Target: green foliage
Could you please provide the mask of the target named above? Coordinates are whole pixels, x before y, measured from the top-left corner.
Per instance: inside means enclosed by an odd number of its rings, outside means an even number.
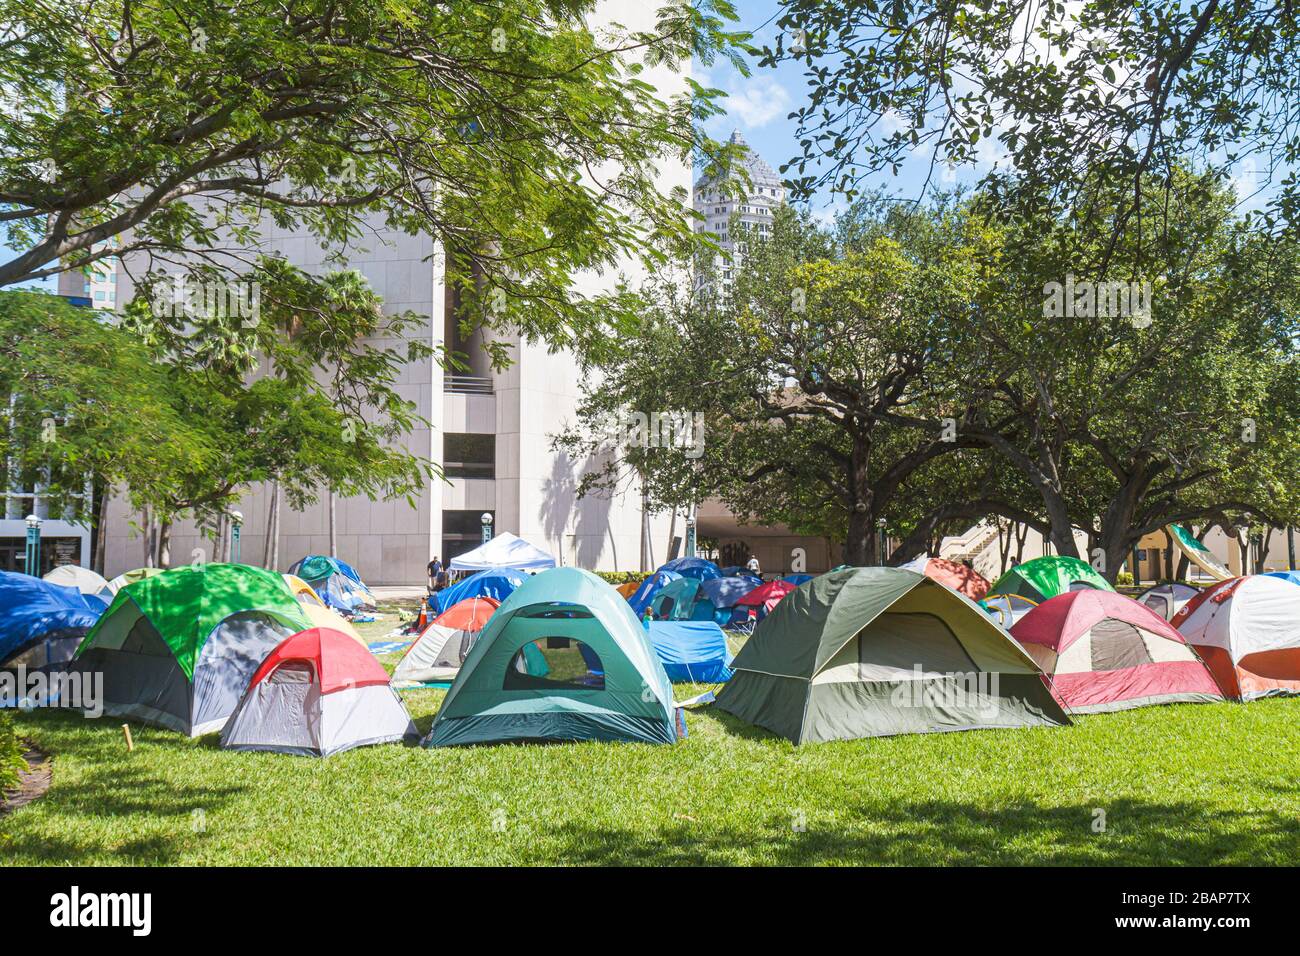
[[[24,748],[18,739],[12,719],[8,714],[0,713],[0,795],[6,790],[15,788],[19,782],[18,772],[25,769],[27,765],[23,758]]]
[[[594,0],[345,0],[190,0],[183,6],[125,0],[0,0],[0,71],[9,101],[22,106],[0,115],[0,195],[9,244],[21,254],[0,266],[0,286],[52,274],[103,256],[139,253],[150,262],[200,261],[226,273],[242,273],[258,240],[274,229],[304,231],[331,248],[365,242],[376,221],[412,235],[434,236],[465,262],[466,289],[477,293],[475,321],[557,343],[572,342],[627,310],[618,294],[586,294],[577,274],[617,268],[627,259],[655,265],[667,244],[693,240],[679,205],[688,198],[660,190],[659,165],[718,147],[696,132],[720,93],[687,81],[662,97],[644,70],[735,59],[745,35],[725,29],[735,15],[729,0],[673,1],[632,25],[593,31]]]
[[[989,147],[1005,152],[1001,163],[981,167],[982,185],[1031,215],[1044,193],[1089,217],[1109,203],[1093,191],[1098,179],[1119,193],[1122,213],[1114,235],[1141,221],[1147,232],[1163,231],[1161,198],[1137,187],[1143,180],[1170,183],[1179,164],[1191,164],[1220,176],[1239,172],[1248,191],[1278,189],[1272,200],[1285,219],[1295,223],[1300,184],[1288,169],[1300,143],[1300,127],[1292,106],[1300,97],[1300,75],[1294,68],[1300,45],[1291,9],[1244,0],[1196,4],[1156,0],[1119,12],[1109,0],[1043,4],[1004,0],[971,5],[919,0],[855,3],[844,0],[782,0],[776,41],[763,52],[762,66],[790,59],[805,65],[809,98],[796,112],[801,153],[788,165],[800,196],[828,186],[851,196],[882,173],[895,172],[912,156],[929,157],[933,165],[978,166],[989,161]],[[798,50],[790,42],[795,32],[805,40]]]
[[[210,467],[217,452],[202,424],[188,421],[173,404],[173,383],[166,369],[158,365],[150,351],[135,338],[91,310],[74,307],[61,298],[37,292],[0,292],[0,399],[9,410],[0,433],[0,447],[24,487],[31,487],[39,476],[54,504],[84,517],[90,502],[82,497],[92,477],[108,485],[127,484],[146,492],[180,475]]]

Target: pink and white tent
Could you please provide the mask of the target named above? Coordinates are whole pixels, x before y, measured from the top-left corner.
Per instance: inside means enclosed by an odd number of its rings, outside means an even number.
[[[1059,594],[1031,610],[1011,628],[1011,634],[1049,677],[1058,696],[1071,711],[1081,713],[1112,711],[1159,704],[1220,701],[1224,697],[1209,670],[1177,630],[1151,609],[1118,593],[1090,589]]]

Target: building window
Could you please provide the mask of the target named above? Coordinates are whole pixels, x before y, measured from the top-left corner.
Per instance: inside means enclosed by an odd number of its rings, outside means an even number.
[[[495,479],[495,438],[494,434],[470,433],[445,433],[444,438],[443,468],[447,478],[464,478]]]

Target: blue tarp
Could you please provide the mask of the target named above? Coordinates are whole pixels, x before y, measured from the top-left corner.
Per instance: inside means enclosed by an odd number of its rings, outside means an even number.
[[[1282,571],[1266,572],[1266,576],[1278,577],[1296,584],[1300,586],[1300,570],[1291,571],[1290,569]]]
[[[652,645],[670,680],[677,682],[715,683],[729,680],[732,674],[730,667],[733,658],[723,631],[714,622],[680,621],[654,621],[649,624],[649,634]]]
[[[671,571],[682,576],[702,581],[723,576],[718,566],[711,561],[696,557],[681,557],[668,562],[662,566],[659,570]]]
[[[501,569],[480,571],[433,595],[431,599],[431,609],[435,616],[444,612],[462,600],[479,596],[486,596],[502,602],[512,594],[527,578],[523,573],[512,569]]]
[[[92,596],[83,595],[77,588],[56,585],[24,574],[0,572],[0,664],[44,639],[67,635],[69,631],[83,633],[94,625],[105,609],[103,602]]]
[[[782,578],[782,580],[794,585],[798,586],[812,579],[814,575],[804,574],[790,574]]]
[[[702,582],[699,589],[699,596],[706,599],[718,609],[731,608],[745,595],[762,583],[748,576],[737,576],[712,579]]]
[[[638,618],[642,617],[657,593],[665,586],[682,576],[672,571],[659,570],[643,581],[634,594],[627,601]]]

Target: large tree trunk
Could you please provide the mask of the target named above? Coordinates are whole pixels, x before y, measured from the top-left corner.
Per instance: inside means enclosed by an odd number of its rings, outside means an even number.
[[[868,566],[880,563],[873,515],[863,505],[863,511],[851,510],[849,516],[847,537],[844,550],[844,563],[853,566]]]

